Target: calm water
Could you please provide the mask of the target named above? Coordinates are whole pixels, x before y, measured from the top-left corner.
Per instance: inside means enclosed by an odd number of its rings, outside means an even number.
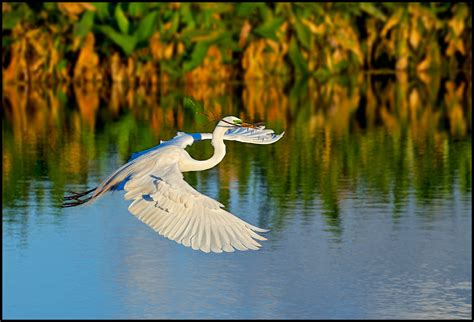
[[[58,87],[53,89],[4,87],[2,108],[3,160],[3,310],[5,318],[421,318],[472,318],[472,85],[459,77],[451,79],[425,75],[415,79],[403,75],[343,78],[320,84],[314,81],[285,82],[277,80],[264,84],[222,84],[130,90],[119,87]],[[269,128],[287,132],[275,145],[255,146],[229,141],[226,158],[219,166],[208,171],[185,174],[186,180],[200,191],[224,203],[230,211],[256,226],[271,229],[261,250],[218,254],[199,253],[162,237],[129,214],[121,193],[110,194],[91,206],[65,209],[58,208],[66,190],[80,191],[97,184],[136,152],[158,144],[159,140],[173,137],[178,129],[189,132],[209,132],[216,126],[182,103],[184,95],[202,103],[207,113],[217,116],[236,115],[251,121],[264,120]],[[204,159],[213,154],[210,142],[200,142],[188,149],[194,157]]]

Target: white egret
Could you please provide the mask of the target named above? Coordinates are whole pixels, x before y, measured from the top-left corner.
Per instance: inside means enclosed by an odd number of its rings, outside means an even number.
[[[251,125],[234,116],[228,116],[219,121],[213,133],[186,134],[180,131],[174,138],[148,150],[133,154],[130,160],[116,171],[97,187],[82,193],[76,193],[63,199],[73,202],[63,203],[64,208],[92,202],[112,190],[125,190],[125,199],[133,201],[128,208],[131,213],[160,234],[185,246],[205,252],[231,252],[235,250],[257,250],[261,245],[255,240],[267,240],[256,233],[269,231],[254,226],[224,210],[222,204],[215,200],[198,192],[183,179],[182,172],[193,171],[200,171],[212,168],[222,161],[226,153],[225,140],[234,140],[242,142],[258,144],[268,144],[276,142],[283,136],[284,132],[278,135],[261,125]],[[210,159],[201,161],[191,157],[184,147],[205,139],[212,139],[214,153]]]

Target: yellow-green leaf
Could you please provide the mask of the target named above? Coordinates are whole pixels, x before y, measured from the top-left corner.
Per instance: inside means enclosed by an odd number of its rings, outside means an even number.
[[[127,34],[128,34],[129,26],[129,22],[122,9],[120,4],[116,6],[115,13],[115,18],[120,29],[122,33]]]

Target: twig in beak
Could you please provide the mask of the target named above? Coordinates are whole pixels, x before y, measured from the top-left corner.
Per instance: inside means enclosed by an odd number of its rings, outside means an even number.
[[[254,128],[258,128],[260,126],[264,124],[263,122],[251,123],[243,121],[242,122],[238,124],[229,122],[225,120],[221,120],[224,122],[233,126],[238,127]]]

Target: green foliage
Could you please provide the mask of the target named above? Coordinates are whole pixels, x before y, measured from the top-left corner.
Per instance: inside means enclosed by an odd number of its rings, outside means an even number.
[[[360,9],[365,12],[371,16],[376,18],[382,21],[386,21],[387,19],[386,15],[379,9],[376,3],[361,2],[363,3],[360,3]]]
[[[289,56],[297,74],[306,74],[308,70],[308,68],[306,62],[304,58],[301,54],[297,45],[296,39],[293,37],[290,42],[289,49]]]
[[[184,65],[184,71],[189,71],[201,64],[201,63],[204,59],[207,53],[208,49],[208,43],[206,42],[200,42],[196,44],[195,45],[190,60],[185,62]]]
[[[125,34],[127,34],[129,29],[129,22],[127,18],[121,8],[121,6],[122,5],[118,4],[115,9],[115,18],[119,27],[121,32]]]
[[[124,11],[121,4],[115,5],[114,17],[114,21],[108,20],[104,13],[102,15],[104,22],[110,23],[107,25],[100,25],[96,28],[107,36],[114,44],[119,46],[126,55],[131,55],[136,48],[145,47],[149,39],[156,30],[158,14],[158,11],[152,11],[144,16],[142,16],[147,6],[143,3],[133,3],[128,6],[128,10]],[[97,8],[99,12],[104,12],[109,9],[102,4],[101,4]],[[114,26],[119,26],[117,31]]]
[[[296,21],[295,25],[296,33],[297,37],[299,41],[304,47],[305,49],[310,50],[311,48],[312,36],[310,31],[309,28],[299,21]]]
[[[27,4],[23,3],[18,3],[15,7],[15,9],[9,12],[5,13],[2,12],[2,30],[6,30],[5,31],[13,29],[17,23],[19,23],[23,20],[29,19],[31,18],[33,14]]]
[[[91,11],[86,11],[82,16],[80,20],[74,27],[74,35],[82,38],[86,36],[87,34],[92,28],[94,24],[94,20],[95,12]]]
[[[266,38],[271,39],[277,41],[279,40],[276,35],[276,32],[280,26],[281,26],[284,21],[284,17],[281,17],[277,18],[270,18],[262,23],[260,26],[254,29],[254,33],[259,36],[263,38]]]
[[[149,13],[144,17],[144,18],[139,21],[137,30],[136,31],[135,35],[137,39],[137,42],[146,42],[151,36],[156,28],[157,20],[158,22],[158,13],[157,11],[153,11]]]
[[[125,54],[130,55],[134,51],[137,41],[136,43],[136,38],[130,35],[124,34],[117,31],[113,28],[110,26],[104,25],[106,26],[98,26],[98,29],[102,32],[121,48]]]
[[[404,69],[417,70],[469,68],[472,64],[472,37],[471,6],[464,3],[282,3],[193,3],[94,2],[90,3],[6,3],[2,12],[2,42],[5,52],[28,31],[35,30],[47,33],[64,44],[60,57],[76,57],[66,52],[79,50],[77,38],[83,39],[90,31],[98,41],[94,43],[94,50],[101,59],[107,59],[113,51],[120,51],[124,57],[132,56],[136,60],[160,62],[160,70],[172,75],[179,76],[203,65],[211,47],[216,46],[222,55],[222,62],[240,71],[245,54],[256,46],[261,57],[248,55],[259,63],[246,63],[247,69],[256,68],[252,75],[267,75],[272,71],[283,73],[290,71],[300,75],[315,75],[336,74],[356,69]],[[284,57],[283,61],[266,57],[268,51]],[[274,68],[279,64],[286,64],[293,68]],[[68,73],[72,72],[75,61],[70,61]],[[159,39],[153,47],[151,42],[157,34]],[[14,26],[22,27],[14,33]],[[255,45],[262,40],[266,42],[262,45]],[[27,66],[36,65],[28,60]],[[278,50],[274,44],[281,46]]]
[[[110,13],[109,8],[109,3],[107,2],[94,2],[92,3],[96,9],[98,16],[101,20],[105,20],[108,18],[109,18]]]

